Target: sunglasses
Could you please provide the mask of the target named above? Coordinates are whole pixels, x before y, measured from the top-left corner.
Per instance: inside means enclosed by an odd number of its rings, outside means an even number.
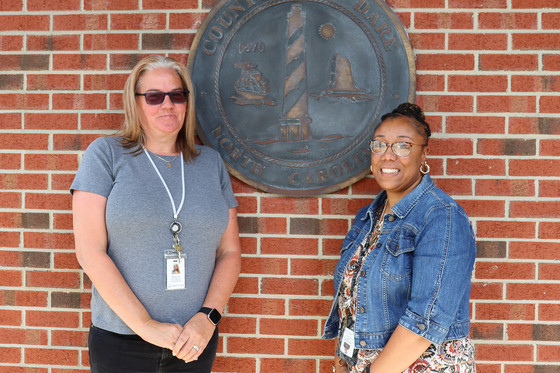
[[[404,157],[408,156],[411,152],[413,146],[423,146],[426,144],[415,144],[408,142],[397,142],[390,144],[380,140],[373,140],[369,142],[370,146],[370,149],[372,153],[379,155],[384,154],[390,146],[395,155],[400,157]]]
[[[156,91],[152,91],[144,93],[136,93],[135,96],[144,96],[147,104],[152,105],[158,105],[164,102],[165,96],[169,96],[170,100],[174,103],[183,103],[187,102],[187,99],[189,91],[187,90],[175,90],[168,92]]]

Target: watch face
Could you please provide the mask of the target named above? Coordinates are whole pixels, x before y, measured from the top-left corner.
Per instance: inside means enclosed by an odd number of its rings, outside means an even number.
[[[221,316],[219,312],[215,309],[212,309],[208,315],[208,317],[212,323],[216,325],[220,322],[221,318]]]

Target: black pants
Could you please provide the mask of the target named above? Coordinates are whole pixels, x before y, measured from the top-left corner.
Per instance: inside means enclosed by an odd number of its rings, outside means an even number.
[[[196,361],[187,363],[173,356],[171,350],[153,345],[143,340],[138,335],[124,335],[110,332],[91,325],[88,342],[91,373],[179,373],[210,373],[215,358],[218,345],[218,330],[216,329],[206,348]]]

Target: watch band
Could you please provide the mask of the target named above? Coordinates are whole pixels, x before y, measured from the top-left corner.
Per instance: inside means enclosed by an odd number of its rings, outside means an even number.
[[[213,325],[217,326],[221,320],[221,315],[217,309],[213,308],[205,307],[201,307],[199,311],[199,312],[203,313],[207,315],[208,319]]]

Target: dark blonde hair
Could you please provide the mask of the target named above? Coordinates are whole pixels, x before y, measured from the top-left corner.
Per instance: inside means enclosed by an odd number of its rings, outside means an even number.
[[[116,135],[122,138],[121,142],[122,146],[128,149],[132,149],[134,155],[140,154],[143,150],[142,145],[145,145],[145,134],[140,123],[136,101],[136,96],[142,80],[143,74],[154,69],[163,68],[174,70],[178,75],[182,81],[183,89],[188,90],[188,94],[187,111],[183,125],[177,136],[176,144],[177,150],[182,152],[184,159],[188,162],[193,161],[198,154],[195,142],[195,122],[196,118],[195,109],[195,96],[193,84],[185,66],[172,58],[158,55],[153,55],[145,58],[138,62],[126,80],[124,87],[123,98],[123,104],[125,117],[120,130]]]
[[[428,144],[428,140],[431,135],[431,130],[428,123],[425,120],[425,116],[422,109],[417,105],[410,103],[406,102],[401,104],[390,113],[385,114],[381,118],[381,123],[387,119],[395,118],[400,117],[406,117],[410,122],[416,129],[418,133],[424,137],[426,146]]]

